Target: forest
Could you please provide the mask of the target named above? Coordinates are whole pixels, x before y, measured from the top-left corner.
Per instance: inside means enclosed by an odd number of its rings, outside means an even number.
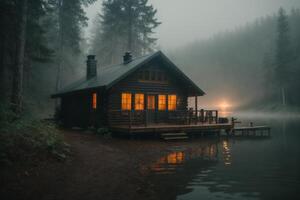
[[[52,116],[55,104],[48,96],[74,80],[78,79],[85,71],[84,60],[87,53],[96,54],[101,66],[111,65],[119,62],[125,50],[132,51],[134,56],[144,55],[157,49],[156,39],[153,35],[154,31],[161,23],[156,17],[157,10],[145,0],[137,1],[104,1],[103,6],[93,23],[91,42],[87,42],[83,32],[87,25],[87,19],[84,7],[91,5],[96,1],[92,0],[74,0],[66,1],[60,0],[18,1],[2,0],[1,5],[1,23],[5,28],[1,29],[0,53],[1,57],[0,73],[1,77],[1,107],[9,106],[16,113],[26,113],[33,116],[46,118]],[[228,32],[217,33],[208,40],[198,41],[180,48],[166,52],[187,73],[203,87],[211,97],[226,95],[239,100],[239,106],[259,105],[267,109],[278,105],[299,106],[299,96],[296,92],[300,84],[298,78],[299,73],[300,47],[299,8],[288,11],[282,9],[272,15],[264,17]],[[211,82],[212,77],[217,80]]]
[[[201,85],[208,94],[206,95],[211,95],[210,99],[217,99],[221,97],[229,98],[235,105],[239,109],[258,109],[268,111],[276,111],[284,109],[299,109],[300,96],[297,92],[300,88],[300,9],[294,9],[287,11],[280,9],[278,13],[258,19],[254,22],[249,23],[234,30],[216,34],[208,40],[197,41],[182,48],[174,50],[169,53],[172,57],[180,66],[184,66],[183,70]],[[212,100],[212,104],[217,103]]]
[[[0,20],[2,27],[0,31],[0,112],[1,154],[2,160],[12,157],[19,157],[13,154],[23,155],[23,151],[16,153],[13,149],[27,148],[35,152],[40,148],[44,151],[63,157],[66,147],[62,139],[55,129],[56,125],[48,122],[55,117],[55,111],[59,103],[50,98],[50,95],[85,74],[86,70],[85,60],[87,54],[96,54],[100,65],[108,65],[118,62],[122,57],[125,51],[131,51],[137,56],[152,52],[156,39],[152,35],[153,31],[160,23],[155,16],[157,11],[145,0],[107,0],[102,3],[103,8],[98,11],[99,15],[95,21],[92,42],[89,46],[83,32],[87,27],[88,18],[84,9],[94,4],[95,0],[1,0],[0,5]]]

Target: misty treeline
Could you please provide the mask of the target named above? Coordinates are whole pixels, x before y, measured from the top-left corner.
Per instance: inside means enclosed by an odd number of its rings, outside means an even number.
[[[85,44],[82,31],[87,24],[87,18],[83,8],[96,0],[0,0],[0,20],[1,24],[0,35],[0,87],[1,99],[2,105],[7,104],[15,113],[20,114],[24,108],[37,109],[37,114],[42,113],[41,107],[45,109],[49,108],[49,94],[60,88],[63,83],[62,80],[68,80],[70,73],[74,73],[79,67],[80,59],[80,55],[84,52]]]
[[[36,115],[50,113],[54,110],[54,104],[50,99],[50,95],[72,81],[84,75],[85,71],[85,57],[87,53],[97,54],[99,63],[105,65],[114,63],[120,60],[125,51],[131,51],[137,56],[150,52],[155,44],[156,38],[152,37],[153,30],[160,24],[155,17],[157,11],[145,0],[104,0],[102,7],[98,11],[98,16],[94,24],[92,41],[88,43],[84,33],[88,20],[84,8],[92,4],[97,0],[0,0],[0,21],[1,25],[0,34],[0,106],[7,105],[15,114],[20,115],[25,110]]]
[[[185,66],[184,70],[204,88],[208,96],[218,98],[223,98],[232,100],[234,105],[242,107],[262,108],[270,110],[281,109],[286,106],[293,107],[300,107],[300,73],[300,9],[292,9],[288,14],[282,7],[276,14],[261,18],[252,23],[247,23],[245,26],[239,27],[232,31],[220,33],[207,40],[195,42],[181,49],[170,52],[170,56],[180,65]]]
[[[130,51],[135,57],[146,54],[152,51],[157,39],[153,37],[154,29],[160,25],[160,23],[156,17],[157,10],[153,8],[153,6],[148,3],[148,0],[105,0],[102,4],[102,10],[95,19],[92,33],[93,35],[93,39],[91,44],[92,52],[97,55],[98,61],[100,64],[105,66],[121,62],[122,57],[125,51]]]
[[[0,145],[1,149],[0,161],[13,158],[20,150],[20,155],[24,155],[24,152],[48,152],[52,154],[63,151],[64,147],[63,141],[55,131],[55,126],[36,119],[42,116],[50,110],[54,110],[53,102],[50,101],[50,94],[59,89],[79,70],[83,63],[80,59],[86,48],[85,41],[83,37],[83,28],[87,26],[87,18],[83,7],[91,4],[96,0],[0,0],[0,7],[0,98]]]

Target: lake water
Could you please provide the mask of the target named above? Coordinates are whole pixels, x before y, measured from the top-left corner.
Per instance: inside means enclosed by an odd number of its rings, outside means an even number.
[[[153,190],[158,193],[161,199],[195,200],[204,199],[292,199],[296,199],[300,192],[300,120],[275,119],[261,120],[256,124],[267,124],[272,127],[271,138],[229,138],[225,137],[217,138],[206,138],[188,142],[177,143],[169,147],[169,153],[155,162],[151,166],[151,171],[148,179],[153,185]]]

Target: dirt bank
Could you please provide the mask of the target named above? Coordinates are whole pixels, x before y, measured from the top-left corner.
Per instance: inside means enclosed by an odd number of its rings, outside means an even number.
[[[79,199],[109,199],[158,199],[155,195],[151,188],[151,184],[146,181],[147,171],[147,166],[156,160],[167,151],[167,147],[175,143],[169,144],[161,141],[113,139],[108,139],[100,138],[90,133],[71,131],[62,131],[66,140],[71,146],[72,154],[65,162],[51,161],[38,162],[29,166],[15,165],[1,171],[1,190],[1,199],[28,199],[32,200],[37,199],[41,200],[60,199],[70,199],[74,200]]]

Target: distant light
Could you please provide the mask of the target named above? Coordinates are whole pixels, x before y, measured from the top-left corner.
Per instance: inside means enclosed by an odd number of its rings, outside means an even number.
[[[228,103],[228,102],[223,100],[219,105],[220,109],[222,110],[226,110],[230,107],[232,106]]]

